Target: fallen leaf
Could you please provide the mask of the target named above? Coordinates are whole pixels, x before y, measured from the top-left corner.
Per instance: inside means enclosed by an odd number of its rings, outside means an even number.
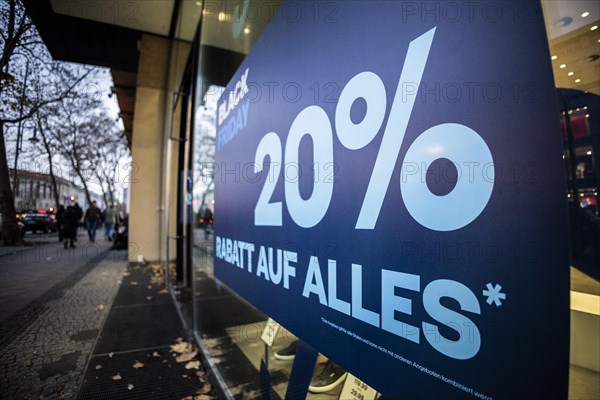
[[[182,377],[186,379],[187,379],[190,377],[186,374],[182,374]]]
[[[208,383],[205,383],[202,388],[198,389],[197,388],[196,394],[201,394],[199,395],[211,393],[210,392],[212,391],[212,385]]]
[[[127,388],[129,389],[127,390],[131,390],[135,387],[134,386],[133,384],[128,384]]]
[[[211,397],[205,394],[199,394],[201,395],[194,396],[193,400],[211,400]]]
[[[152,289],[152,285],[148,285],[147,287],[150,291]]]
[[[157,293],[160,294],[168,294],[169,292],[166,288],[161,290]]]
[[[175,345],[171,345],[171,350],[178,353],[182,353],[186,351],[187,347],[187,343],[186,342],[182,342]]]
[[[129,272],[125,272],[124,271],[123,276],[129,276],[132,274]]]
[[[215,357],[223,355],[223,351],[218,349],[209,349],[209,351],[208,351],[211,356]]]
[[[138,369],[143,368],[144,366],[144,364],[136,360],[135,365],[134,363],[133,368]]]
[[[103,311],[105,309],[105,305],[101,305],[103,304],[99,305],[95,308],[99,311]]]
[[[205,377],[206,373],[205,371],[197,371],[196,374],[199,377],[197,378],[203,379]]]
[[[185,366],[186,369],[199,369],[200,367],[200,361],[189,361]]]
[[[139,284],[138,283],[137,281],[131,281],[130,284],[131,285],[135,286]]]
[[[97,370],[102,369],[102,365],[99,365],[99,364],[95,366],[96,371]]]
[[[222,341],[218,339],[212,339],[204,337],[203,340],[206,345],[208,348],[212,348],[220,345]]]
[[[120,380],[123,378],[120,375],[120,373],[115,374],[117,375],[112,376],[112,379],[115,380]]]
[[[156,351],[155,350],[152,354],[153,358],[154,357],[160,358],[162,356]]]
[[[149,301],[153,300],[153,296],[146,296],[147,301]]]
[[[180,343],[184,342],[184,339],[181,337],[179,337],[175,339],[175,342],[179,344]]]
[[[109,358],[112,358],[114,354],[114,352],[109,352],[111,353],[108,353]]]
[[[194,400],[192,396],[187,396],[181,399],[182,400]]]
[[[198,352],[196,351],[192,351],[194,352],[185,352],[180,355],[176,357],[176,362],[180,363],[187,362],[195,358]]]

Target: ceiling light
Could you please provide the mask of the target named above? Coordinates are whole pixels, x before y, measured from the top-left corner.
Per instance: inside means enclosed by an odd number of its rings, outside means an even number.
[[[586,155],[592,155],[592,151],[588,151],[587,150]]]
[[[226,18],[226,16],[224,12],[219,12],[218,17],[218,21],[222,21],[221,22],[225,20]]]
[[[566,68],[566,64],[562,64],[559,66],[561,69]]]
[[[589,114],[586,114],[585,117],[588,118],[589,118]]]
[[[584,18],[588,16],[589,16],[590,13],[586,11],[587,12],[583,12],[581,15],[582,18]]]
[[[574,75],[574,72],[570,71],[572,72],[568,72],[568,76],[570,76]]]
[[[593,31],[599,28],[597,27],[599,26],[595,25],[591,27],[590,30]]]
[[[245,29],[244,27],[244,32],[245,34],[249,34],[250,32],[250,30],[247,26]]]
[[[197,1],[194,3],[198,6],[201,6],[202,4],[202,2],[201,1]]]
[[[551,58],[552,60],[556,60],[558,57],[555,55],[554,54]]]
[[[561,27],[565,27],[571,24],[573,20],[573,18],[569,16],[561,18],[555,23]]]
[[[580,80],[579,78],[575,80],[575,83],[580,83],[581,82],[581,78]]]

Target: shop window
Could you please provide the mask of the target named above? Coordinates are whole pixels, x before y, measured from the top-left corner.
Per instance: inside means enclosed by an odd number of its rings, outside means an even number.
[[[582,107],[568,110],[570,122],[573,138],[574,140],[586,138],[590,136],[589,122],[589,115],[588,106],[584,106]],[[561,125],[563,140],[567,140],[568,136],[565,113],[563,112],[561,116]]]
[[[292,363],[284,363],[285,350],[294,340],[293,335],[281,327],[271,348],[267,349],[261,339],[261,334],[268,322],[267,316],[246,302],[214,277],[212,225],[219,223],[219,215],[213,214],[215,201],[220,201],[214,195],[215,147],[217,112],[216,102],[228,81],[268,22],[258,19],[255,14],[235,37],[230,34],[243,12],[236,16],[228,2],[216,1],[205,9],[199,39],[199,56],[194,107],[193,148],[192,232],[194,333],[215,360],[215,365],[234,398],[255,398],[251,396],[260,392],[260,360],[266,355],[273,377],[274,398],[284,397]],[[590,115],[592,105],[575,105],[566,99],[567,106],[560,117],[568,190],[567,195],[571,225],[573,264],[577,264],[593,258],[598,245],[590,234],[588,222],[598,218],[598,175],[596,171],[598,148],[594,138]],[[311,399],[326,398],[337,398],[337,394],[309,395]],[[263,10],[258,2],[250,1],[250,10]],[[556,129],[548,135],[549,140],[558,140]],[[272,15],[279,3],[272,2],[268,14]],[[565,179],[561,175],[551,179]]]

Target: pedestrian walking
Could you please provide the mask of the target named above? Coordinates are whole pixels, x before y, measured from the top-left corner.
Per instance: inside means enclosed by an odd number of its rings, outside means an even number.
[[[96,205],[96,201],[93,201],[89,208],[86,211],[84,219],[86,226],[90,242],[94,242],[95,240],[96,231],[98,224],[101,219],[101,213],[100,209]]]
[[[114,238],[115,231],[115,227],[119,221],[119,216],[118,212],[114,207],[114,205],[110,205],[109,209],[105,213],[105,218],[104,222],[105,226],[105,235],[107,240],[112,241]]]
[[[57,226],[59,242],[61,242],[64,240],[63,229],[65,208],[64,205],[60,204],[57,209],[56,216],[56,226]]]
[[[74,242],[76,237],[78,225],[81,217],[81,209],[76,204],[69,205],[64,212],[62,219],[62,225],[61,229],[64,242],[64,247],[65,249],[69,247],[75,248]]]

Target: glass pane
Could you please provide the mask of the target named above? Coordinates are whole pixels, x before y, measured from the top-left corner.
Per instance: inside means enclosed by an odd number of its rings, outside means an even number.
[[[584,107],[568,110],[573,139],[582,139],[590,136],[590,130],[588,121],[589,119],[589,114],[588,107],[584,105]],[[568,140],[568,135],[564,112],[561,116],[561,128],[563,136],[563,140]]]
[[[568,185],[567,193],[570,227],[571,266],[584,271],[599,280],[600,272],[596,266],[600,265],[600,225],[597,206],[598,196],[599,176],[597,170],[599,149],[598,126],[600,83],[600,70],[598,64],[598,44],[600,40],[600,3],[596,1],[564,1],[542,0],[542,4],[549,45],[551,61],[561,109],[560,123],[563,143],[563,156]],[[580,287],[573,290],[585,290]]]
[[[214,172],[218,166],[214,164],[216,135],[217,101],[223,92],[223,88],[233,75],[277,10],[282,1],[221,1],[205,3],[200,35],[199,66],[196,85],[195,116],[193,135],[193,249],[194,331],[212,356],[229,391],[236,398],[255,398],[260,395],[260,360],[265,356],[265,345],[260,338],[268,317],[262,313],[214,278],[212,224],[219,224],[219,214],[213,214],[215,202],[220,200],[214,197]],[[292,362],[286,362],[273,365],[270,361],[274,390],[272,398],[284,398]],[[277,339],[272,350],[280,350],[290,344],[295,338],[282,327],[278,332]],[[270,351],[269,358],[274,361],[274,351]]]

